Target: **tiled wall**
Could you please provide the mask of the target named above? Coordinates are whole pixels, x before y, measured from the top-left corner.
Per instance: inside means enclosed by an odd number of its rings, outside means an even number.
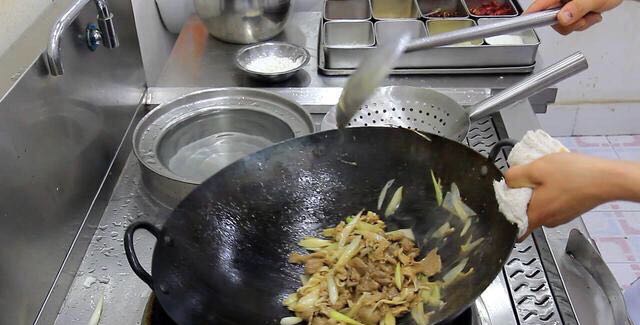
[[[550,105],[547,114],[539,115],[541,125],[546,131],[555,136],[590,135],[611,135],[634,134],[640,131],[638,124],[640,120],[640,35],[640,25],[636,22],[640,14],[640,1],[624,1],[621,6],[604,14],[602,22],[583,32],[577,32],[567,36],[563,36],[546,27],[536,29],[542,41],[539,51],[542,65],[548,65],[579,50],[584,53],[589,63],[589,70],[558,84],[557,105]],[[525,8],[534,0],[518,0]]]
[[[10,45],[18,39],[18,38],[35,19],[51,4],[53,0],[2,0],[0,3],[0,57]]]
[[[600,252],[622,288],[627,288],[635,279],[640,278],[640,203],[624,202],[613,202],[602,205],[582,216],[591,236],[595,241]],[[598,136],[576,137],[560,137],[559,140],[572,151],[596,156],[609,159],[618,159],[640,161],[640,134],[631,136]]]
[[[640,102],[640,89],[638,77],[640,73],[640,26],[636,21],[640,14],[640,2],[632,1],[624,1],[620,6],[611,11],[604,13],[602,22],[585,31],[573,33],[568,36],[563,36],[548,28],[538,28],[537,32],[542,40],[540,51],[544,60],[543,64],[547,65],[564,57],[576,51],[583,51],[589,62],[589,69],[575,77],[559,83],[558,103],[562,104],[591,103],[607,103],[625,101]],[[530,0],[521,1],[527,4]]]

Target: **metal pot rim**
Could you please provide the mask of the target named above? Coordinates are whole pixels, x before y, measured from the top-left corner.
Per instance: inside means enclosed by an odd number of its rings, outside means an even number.
[[[310,115],[301,105],[290,99],[276,93],[260,89],[244,87],[225,87],[221,88],[212,88],[195,91],[178,97],[159,105],[147,113],[138,123],[132,135],[133,152],[140,164],[146,169],[157,175],[170,180],[194,186],[198,186],[202,182],[193,181],[171,172],[165,172],[165,170],[159,169],[145,161],[139,149],[141,133],[147,126],[148,121],[157,116],[161,111],[166,110],[168,112],[172,110],[171,106],[184,100],[204,94],[210,93],[212,94],[246,92],[249,94],[258,95],[255,97],[272,98],[285,103],[290,107],[294,107],[296,112],[307,125],[308,129],[303,131],[303,135],[313,133],[314,129],[313,121]],[[201,100],[196,100],[192,103],[196,103]],[[217,96],[212,96],[209,98],[214,98]],[[166,167],[162,169],[169,170]],[[160,161],[160,165],[164,166]],[[294,135],[299,137],[299,134]]]

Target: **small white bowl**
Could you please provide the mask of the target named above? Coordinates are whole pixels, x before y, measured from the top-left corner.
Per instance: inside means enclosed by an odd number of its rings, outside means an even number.
[[[238,68],[244,71],[251,76],[264,81],[277,82],[285,80],[291,77],[308,63],[310,59],[310,55],[308,51],[302,47],[293,44],[282,42],[264,42],[244,47],[237,52],[235,58],[235,62]],[[278,58],[283,58],[291,60],[292,64],[281,71],[260,71],[250,65],[258,60],[262,60],[269,57]]]

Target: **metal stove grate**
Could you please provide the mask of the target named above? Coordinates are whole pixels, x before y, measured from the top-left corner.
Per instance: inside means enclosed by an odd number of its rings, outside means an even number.
[[[521,243],[516,244],[504,268],[504,272],[519,323],[523,325],[532,324],[563,324],[553,295],[550,288],[549,283],[541,263],[540,255],[533,239],[530,237]],[[494,145],[500,140],[492,117],[488,117],[473,123],[466,140],[469,146],[480,153],[486,156]],[[504,171],[507,167],[506,158],[503,151],[497,158],[495,164],[499,169]]]

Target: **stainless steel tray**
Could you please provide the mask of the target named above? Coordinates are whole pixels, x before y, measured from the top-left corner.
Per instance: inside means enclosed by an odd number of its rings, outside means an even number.
[[[508,73],[528,73],[534,70],[535,64],[535,59],[540,40],[535,31],[530,30],[526,44],[512,45],[489,45],[486,41],[482,45],[464,46],[448,46],[410,53],[402,56],[392,74],[485,74]],[[393,35],[398,28],[410,27],[415,38],[424,34],[427,30],[426,25],[429,21],[453,20],[461,18],[421,18],[413,19],[375,21],[374,33],[375,43],[371,46],[355,46],[351,44],[328,46],[325,42],[326,31],[324,25],[328,20],[321,21],[320,26],[318,46],[318,68],[321,73],[327,75],[349,75],[354,72],[362,58],[379,46],[384,46],[384,32],[381,28],[392,29],[385,31],[387,35]],[[485,23],[490,19],[482,18],[474,18],[474,23]],[[518,13],[522,12],[521,6],[514,0],[513,3]],[[344,19],[345,25],[356,22]],[[331,20],[335,24],[338,20]],[[349,31],[348,27],[342,31]],[[341,38],[346,37],[342,33]],[[425,31],[417,30],[421,28]]]

